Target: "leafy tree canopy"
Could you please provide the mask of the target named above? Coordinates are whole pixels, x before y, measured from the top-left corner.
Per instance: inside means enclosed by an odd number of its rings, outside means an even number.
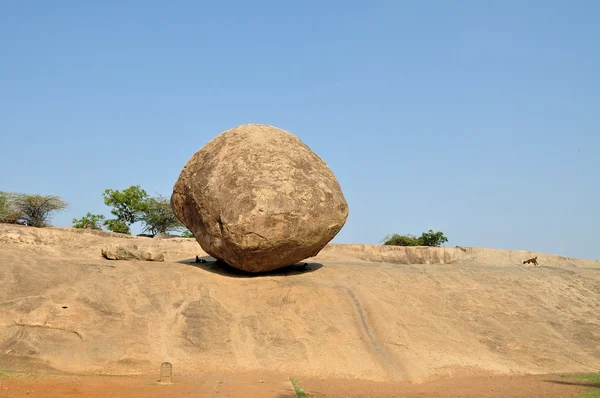
[[[110,211],[118,220],[127,225],[129,225],[139,221],[142,213],[146,208],[146,200],[148,196],[147,192],[138,185],[134,185],[121,191],[117,190],[107,189],[103,192],[104,203],[114,208]]]
[[[448,242],[448,240],[441,231],[433,232],[431,229],[427,232],[422,234],[419,239],[423,246],[429,246],[438,247],[442,244]]]

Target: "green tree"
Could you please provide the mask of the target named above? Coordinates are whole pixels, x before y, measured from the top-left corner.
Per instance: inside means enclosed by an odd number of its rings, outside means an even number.
[[[68,203],[57,196],[47,196],[24,194],[20,194],[15,197],[14,202],[15,209],[19,212],[19,220],[29,226],[40,227],[44,227],[49,225],[50,218],[50,214],[54,212],[58,212],[62,211],[68,207]]]
[[[145,190],[141,189],[139,185],[134,185],[121,191],[108,189],[103,193],[104,203],[114,208],[110,211],[116,218],[116,220],[108,220],[104,223],[110,231],[123,233],[130,233],[129,228],[130,225],[140,220],[142,215],[146,208],[146,202],[148,195]],[[129,232],[124,232],[126,230]]]
[[[390,235],[386,235],[382,241],[384,245],[403,246],[419,246],[420,244],[419,239],[413,235],[407,234],[409,235],[403,235],[394,234]]]
[[[176,231],[184,228],[173,212],[171,207],[170,200],[161,195],[146,199],[142,210],[141,211],[140,221],[145,224],[144,231],[155,235],[159,233],[168,234],[169,231]]]
[[[438,247],[442,244],[449,241],[448,240],[441,231],[435,232],[431,229],[427,232],[422,234],[419,239],[422,246],[427,246]]]
[[[79,219],[72,219],[74,229],[75,228],[88,228],[97,230],[101,230],[101,226],[104,222],[105,218],[104,215],[97,214],[93,214],[89,212],[86,215]]]

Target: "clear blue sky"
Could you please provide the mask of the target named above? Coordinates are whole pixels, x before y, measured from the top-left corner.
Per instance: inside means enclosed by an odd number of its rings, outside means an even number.
[[[420,233],[430,228],[442,230],[453,245],[533,250],[587,258],[600,258],[597,232],[600,222],[600,1],[509,0],[485,1],[219,1],[1,1],[0,7],[0,190],[59,195],[71,204],[68,211],[53,218],[54,226],[70,226],[72,218],[89,212],[110,214],[101,197],[104,188],[121,189],[138,183],[150,193],[171,194],[173,184],[190,156],[218,133],[243,123],[267,123],[293,132],[327,162],[340,181],[350,207],[348,222],[333,242],[377,244],[386,233]]]

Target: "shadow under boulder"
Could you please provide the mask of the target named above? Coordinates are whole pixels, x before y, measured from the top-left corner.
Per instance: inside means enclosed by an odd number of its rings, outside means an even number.
[[[222,261],[209,256],[200,257],[196,255],[195,259],[180,260],[179,263],[186,264],[214,273],[224,276],[239,278],[246,278],[272,276],[285,276],[298,275],[316,271],[323,267],[322,263],[304,262],[296,263],[292,264],[272,270],[260,272],[251,272],[238,269]]]

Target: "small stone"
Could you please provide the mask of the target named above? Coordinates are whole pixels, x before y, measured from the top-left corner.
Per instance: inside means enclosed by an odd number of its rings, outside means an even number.
[[[161,364],[160,377],[160,383],[165,384],[171,384],[172,382],[172,364],[169,362],[165,362]]]

